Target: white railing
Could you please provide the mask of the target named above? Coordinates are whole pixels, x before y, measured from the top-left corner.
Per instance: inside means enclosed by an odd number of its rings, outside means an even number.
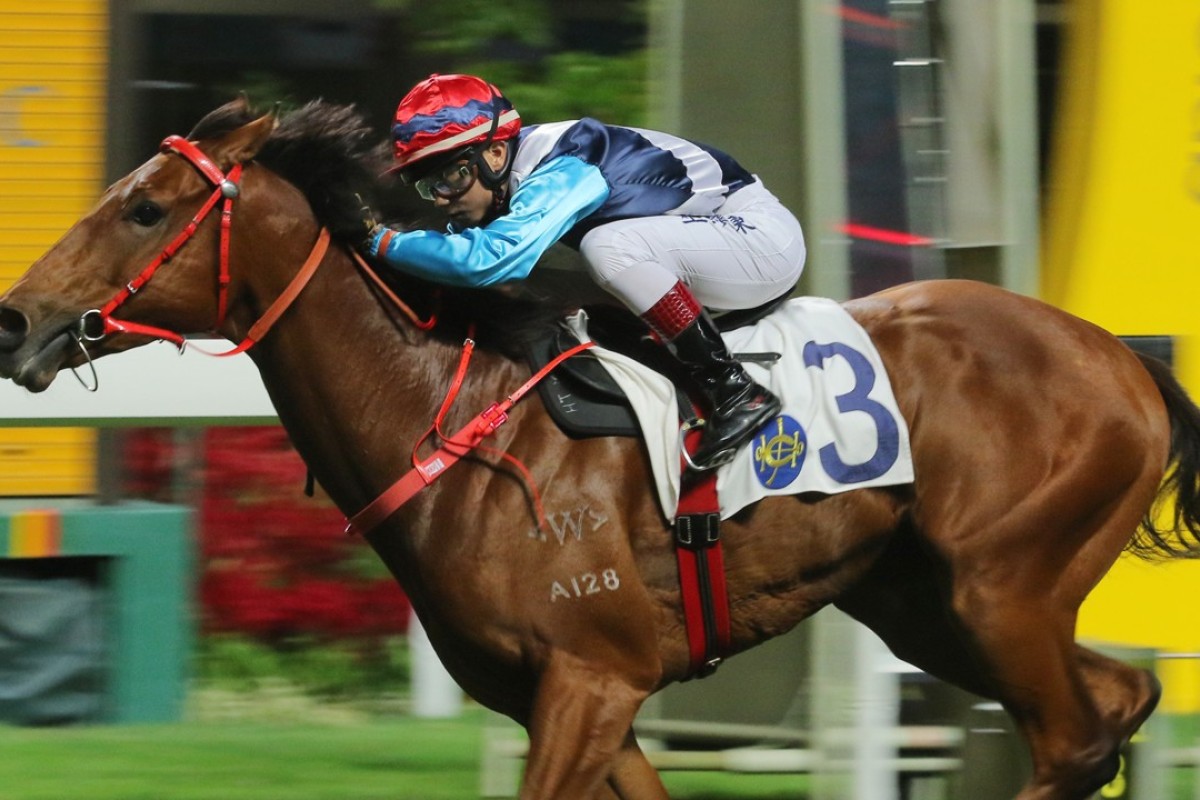
[[[44,393],[34,394],[8,381],[0,381],[0,426],[40,426],[63,425],[82,426],[198,424],[275,424],[278,419],[254,363],[244,354],[227,358],[211,358],[190,347],[180,354],[172,344],[156,343],[126,352],[107,356],[94,362],[99,381],[98,391],[89,392],[66,371]],[[200,341],[200,345],[216,351],[230,347],[224,340]],[[77,372],[90,386],[94,376],[86,365]]]

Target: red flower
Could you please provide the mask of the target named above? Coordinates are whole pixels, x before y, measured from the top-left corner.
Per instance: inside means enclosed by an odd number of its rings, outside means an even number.
[[[363,541],[344,535],[345,519],[326,497],[308,498],[301,493],[307,470],[280,427],[250,428],[212,428],[205,431],[202,463],[193,476],[202,488],[197,517],[202,574],[199,580],[204,629],[215,632],[235,632],[269,641],[295,635],[380,637],[406,631],[409,611],[407,599],[394,581],[378,579],[376,570],[361,576]],[[129,493],[158,499],[174,490],[172,476],[180,459],[172,432],[161,428],[130,432],[125,441]]]

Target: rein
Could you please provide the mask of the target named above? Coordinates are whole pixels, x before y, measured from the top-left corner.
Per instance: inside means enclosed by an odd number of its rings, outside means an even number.
[[[437,313],[431,313],[429,317],[423,320],[403,301],[398,296],[357,251],[351,250],[350,254],[359,270],[392,304],[396,306],[415,327],[423,331],[428,331],[435,327],[437,322]]]

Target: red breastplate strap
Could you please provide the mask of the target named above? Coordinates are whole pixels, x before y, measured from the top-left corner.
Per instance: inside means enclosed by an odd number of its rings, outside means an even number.
[[[594,342],[584,342],[561,353],[539,370],[521,386],[502,401],[491,405],[454,434],[446,436],[439,430],[461,386],[475,343],[468,338],[457,371],[433,425],[417,442],[412,455],[413,468],[373,501],[350,519],[346,531],[350,533],[366,534],[393,514],[419,492],[439,477],[463,456],[480,447],[483,440],[494,433],[507,419],[507,412],[563,361],[593,346]],[[426,439],[435,434],[441,441],[440,447],[428,458],[420,459],[416,451]],[[500,455],[516,464],[528,478],[527,470],[504,452]],[[543,514],[535,491],[535,503],[538,507],[538,525],[542,524]]]
[[[720,514],[716,488],[717,470],[698,472],[684,468],[681,483],[681,492],[674,526],[676,551],[689,651],[689,673],[694,677],[703,677],[713,672],[730,650],[731,628],[722,546],[719,536]],[[692,452],[698,443],[701,430],[693,429],[685,436],[685,446]]]

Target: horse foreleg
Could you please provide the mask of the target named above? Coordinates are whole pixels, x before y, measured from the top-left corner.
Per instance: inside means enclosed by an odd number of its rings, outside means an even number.
[[[609,780],[609,785],[619,800],[670,800],[666,790],[657,772],[649,762],[638,744],[634,734],[631,729],[627,734],[621,751],[616,758]]]
[[[666,797],[665,793],[645,795],[625,793],[626,781],[631,789],[645,785],[639,750],[635,755],[628,750],[627,735],[637,711],[649,692],[612,671],[605,670],[570,654],[558,652],[551,656],[540,679],[528,728],[530,747],[520,800],[558,800],[562,798],[591,798],[608,796],[605,781],[612,776],[612,788],[624,800],[645,796],[653,800]]]

